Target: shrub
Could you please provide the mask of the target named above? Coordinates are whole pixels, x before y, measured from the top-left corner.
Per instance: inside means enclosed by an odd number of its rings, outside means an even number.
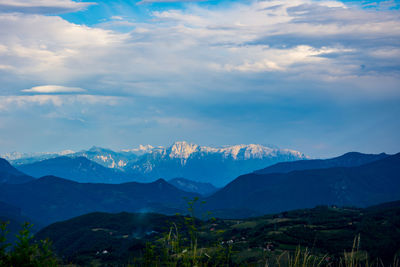
[[[6,235],[8,234],[7,229],[7,223],[2,222],[0,226],[0,266],[15,267],[50,267],[57,266],[57,259],[50,248],[51,244],[48,240],[42,240],[38,243],[33,242],[33,236],[30,231],[32,224],[26,222],[23,225],[17,236],[17,240],[15,244],[7,243]]]

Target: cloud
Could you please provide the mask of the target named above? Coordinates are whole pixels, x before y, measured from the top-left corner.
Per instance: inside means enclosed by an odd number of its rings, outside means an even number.
[[[335,1],[294,0],[290,1],[272,0],[268,1],[224,1],[213,5],[193,3],[171,7],[167,5],[154,11],[150,7],[143,10],[148,13],[132,16],[127,13],[105,14],[111,20],[90,26],[76,24],[56,16],[21,13],[0,13],[0,108],[2,112],[0,120],[3,125],[11,124],[22,132],[30,131],[24,126],[28,115],[33,128],[40,124],[44,128],[52,122],[54,132],[46,136],[62,135],[61,129],[68,128],[72,120],[55,122],[51,118],[76,118],[75,122],[84,122],[91,127],[81,129],[82,124],[73,125],[76,135],[85,135],[86,139],[73,139],[80,143],[97,141],[126,143],[132,140],[156,144],[167,144],[169,140],[193,138],[194,142],[258,142],[273,143],[288,148],[297,141],[312,145],[313,139],[324,144],[331,139],[329,148],[341,147],[350,132],[356,136],[360,129],[377,134],[368,140],[368,133],[358,147],[379,147],[378,140],[386,139],[392,150],[400,147],[399,142],[392,138],[400,129],[399,121],[394,119],[400,110],[394,106],[400,99],[400,15],[398,10],[383,10],[365,9]],[[59,89],[34,89],[36,85],[76,85],[86,92],[54,92]]]
[[[41,84],[64,84],[68,81],[79,79],[79,77],[86,78],[92,75],[97,75],[102,72],[106,72],[109,68],[105,62],[109,61],[102,56],[107,56],[110,49],[116,51],[118,48],[118,43],[122,43],[127,36],[107,30],[69,23],[59,17],[51,16],[18,14],[14,13],[4,14],[0,14],[0,57],[0,61],[7,71],[16,75],[21,75],[24,80],[35,80],[39,79]],[[7,76],[1,75],[0,80]],[[20,39],[18,36],[24,36]]]
[[[305,45],[300,45],[295,47],[286,49],[279,49],[262,46],[257,46],[253,47],[259,51],[252,53],[258,56],[247,61],[243,64],[237,65],[232,65],[216,66],[220,69],[224,69],[230,71],[235,70],[245,72],[254,72],[277,71],[285,71],[291,66],[300,63],[305,64],[313,63],[315,64],[322,61],[326,61],[326,57],[321,57],[321,55],[329,55],[335,53],[342,53],[346,51],[351,52],[351,50],[324,47],[320,48],[315,48]]]
[[[43,93],[47,94],[58,93],[81,93],[86,91],[87,90],[77,87],[70,87],[55,85],[44,85],[40,86],[36,86],[29,89],[20,90],[23,92],[28,93]]]
[[[121,16],[111,16],[110,19],[115,20],[123,20],[125,19]]]
[[[137,5],[145,4],[156,3],[169,3],[186,2],[197,2],[208,1],[206,0],[142,0],[138,2],[137,1]]]
[[[114,16],[110,23],[96,24],[97,28],[70,23],[58,17],[20,14],[0,14],[0,58],[3,72],[23,78],[25,83],[60,84],[78,84],[82,87],[105,94],[110,90],[117,94],[164,96],[172,93],[181,95],[208,94],[211,85],[202,77],[218,76],[221,81],[240,78],[232,71],[250,75],[255,72],[282,73],[277,79],[305,79],[321,81],[344,79],[348,83],[354,76],[354,83],[368,76],[378,79],[382,74],[396,77],[400,64],[400,60],[382,56],[394,53],[400,45],[400,20],[397,12],[385,11],[373,12],[346,6],[340,2],[313,2],[308,0],[284,1],[273,1],[227,4],[223,7],[210,8],[195,4],[179,9],[168,9],[151,13],[152,21],[137,21],[119,20],[126,15]],[[227,91],[249,90],[246,86],[239,89],[240,82],[233,86],[220,85],[218,90]],[[130,32],[121,34],[114,29],[124,24]],[[111,28],[115,30],[104,29],[100,27]],[[266,86],[263,90],[272,90]]]
[[[56,14],[74,12],[86,9],[88,7],[96,4],[89,2],[76,2],[69,0],[0,0],[0,12],[19,12],[24,13],[47,14]]]
[[[42,95],[22,95],[0,96],[0,111],[7,112],[14,111],[19,109],[28,110],[35,106],[50,106],[53,108],[57,108],[63,106],[69,106],[78,104],[81,105],[99,105],[114,106],[123,103],[125,103],[128,99],[124,97],[109,96],[89,95],[81,94],[83,95],[48,95],[44,94]]]

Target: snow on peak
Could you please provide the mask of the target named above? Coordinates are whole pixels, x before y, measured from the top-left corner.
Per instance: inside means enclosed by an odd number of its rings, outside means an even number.
[[[214,147],[202,146],[184,141],[176,141],[169,147],[145,145],[140,145],[136,148],[121,150],[123,152],[128,152],[133,153],[139,156],[149,153],[153,153],[168,157],[172,159],[175,158],[185,161],[194,154],[219,154],[225,158],[231,158],[235,160],[260,159],[275,157],[281,155],[291,156],[297,158],[308,158],[303,154],[297,151],[286,149],[281,149],[274,147],[266,146],[258,144],[241,144],[229,146]]]
[[[3,154],[0,155],[0,157],[5,159],[8,160],[14,160],[29,156],[29,154],[25,153],[18,152],[14,151],[15,152],[10,152]]]
[[[195,144],[190,144],[184,141],[177,141],[179,142],[175,142],[170,148],[169,158],[178,158],[185,159],[189,158],[191,154],[198,151],[198,148],[199,146]]]
[[[229,146],[221,148],[219,152],[223,153],[226,158],[230,157],[234,159],[241,159],[260,158],[260,159],[270,155],[274,153],[274,149],[260,145],[256,144],[250,144],[248,145],[242,144],[239,145]]]
[[[56,153],[61,156],[72,154],[76,152],[72,150],[63,150],[63,151]]]
[[[271,157],[276,157],[278,154],[283,155],[292,156],[302,158],[306,158],[303,154],[297,151],[287,149],[283,149],[273,148],[257,144],[242,144],[230,146],[219,147],[215,147],[201,146],[183,141],[173,143],[171,147],[167,149],[160,147],[156,150],[153,150],[153,152],[157,151],[172,158],[178,158],[186,161],[190,156],[196,153],[207,154],[221,154],[225,158],[231,158],[237,160],[257,159],[261,159]]]
[[[146,153],[150,153],[156,148],[151,145],[139,145],[139,147],[130,149],[125,149],[121,150],[122,152],[133,153],[139,155],[141,155]]]
[[[40,157],[43,159],[51,158],[59,156],[69,155],[75,153],[74,151],[70,150],[62,150],[64,151],[56,152],[37,152],[29,153],[13,152],[7,153],[0,155],[0,157],[4,158],[7,160],[16,160],[25,158],[29,158]]]

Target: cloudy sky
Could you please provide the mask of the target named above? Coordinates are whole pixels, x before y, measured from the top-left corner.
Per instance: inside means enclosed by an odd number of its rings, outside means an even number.
[[[271,144],[284,148],[296,149],[313,157],[327,157],[350,151],[395,153],[400,151],[400,22],[399,1],[315,1],[311,0],[221,1],[125,0],[105,1],[39,0],[0,0],[0,153],[15,151],[27,152],[52,151],[67,149],[79,150],[95,145],[116,149],[133,147],[142,144],[167,145],[176,140],[183,140],[204,145],[225,145],[243,143]]]

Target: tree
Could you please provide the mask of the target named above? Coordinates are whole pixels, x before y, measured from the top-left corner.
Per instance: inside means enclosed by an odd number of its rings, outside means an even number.
[[[17,236],[17,240],[15,244],[7,243],[6,235],[8,234],[6,227],[8,223],[2,222],[0,226],[0,267],[6,266],[11,267],[50,267],[57,266],[57,259],[51,249],[50,250],[51,244],[48,239],[37,242],[32,241],[34,237],[30,230],[33,225],[27,222],[23,224],[22,228]]]

